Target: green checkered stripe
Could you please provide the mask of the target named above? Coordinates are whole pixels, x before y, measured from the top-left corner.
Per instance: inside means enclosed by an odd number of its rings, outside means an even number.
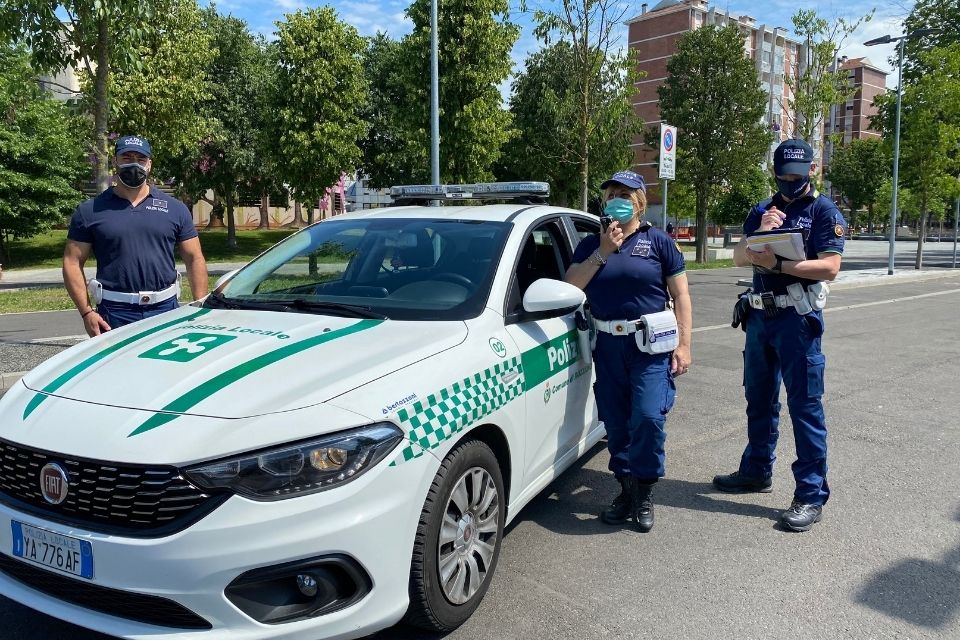
[[[431,395],[398,412],[398,419],[408,432],[408,445],[402,450],[402,462],[422,456],[424,451],[438,447],[450,437],[494,412],[522,394],[524,389],[521,360],[517,357],[498,364]],[[503,382],[503,375],[512,371],[519,374],[507,383]]]

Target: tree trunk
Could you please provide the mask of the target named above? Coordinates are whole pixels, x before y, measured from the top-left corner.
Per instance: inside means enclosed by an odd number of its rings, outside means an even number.
[[[224,221],[224,206],[223,201],[215,191],[209,220],[206,229],[222,228],[225,226]]]
[[[316,275],[318,271],[316,252],[312,252],[308,258],[308,269],[310,275]],[[314,207],[312,203],[308,207],[308,214],[307,221],[308,225],[313,224],[314,218]]]
[[[0,229],[0,273],[2,273],[2,265],[5,264],[10,265],[9,243],[8,242],[6,232]]]
[[[226,203],[227,233],[227,247],[231,250],[237,250],[236,228],[235,219],[235,195],[232,190],[228,190],[225,195]]]
[[[702,264],[706,262],[707,218],[707,202],[708,198],[707,189],[707,185],[701,182],[696,186],[696,214],[697,218],[696,245],[696,262]]]
[[[926,235],[927,221],[929,215],[927,209],[927,196],[925,192],[921,198],[920,214],[917,252],[915,260],[915,269],[919,271],[922,267],[922,257],[925,235]]]
[[[96,68],[94,78],[94,130],[95,179],[99,192],[109,188],[111,180],[108,146],[109,98],[108,87],[110,68],[110,46],[108,17],[104,16],[99,19],[98,24],[97,44],[95,49],[96,59]]]
[[[260,221],[257,229],[269,229],[270,227],[269,212],[270,200],[268,192],[261,195],[259,210],[260,216]]]

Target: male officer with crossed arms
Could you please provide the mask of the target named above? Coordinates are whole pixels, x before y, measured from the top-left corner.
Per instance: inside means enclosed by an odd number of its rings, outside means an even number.
[[[734,259],[737,266],[754,266],[753,291],[743,302],[750,302],[745,322],[746,337],[744,359],[748,442],[736,473],[715,476],[713,485],[726,492],[770,492],[778,434],[781,379],[786,386],[789,412],[793,425],[798,460],[792,466],[796,484],[793,503],[781,516],[780,525],[789,531],[807,531],[820,520],[830,492],[827,480],[827,431],[822,402],[825,361],[820,347],[824,327],[822,311],[829,290],[823,281],[832,281],[839,272],[847,224],[834,203],[814,189],[809,179],[815,172],[812,148],[805,141],[793,139],[781,143],[774,153],[774,167],[779,193],[754,208],[744,222],[744,238],[735,249]],[[750,233],[775,230],[795,230],[806,234],[804,260],[785,260],[765,245],[762,251],[747,249],[746,238]]]
[[[175,265],[174,248],[178,249],[184,262],[194,299],[198,299],[207,293],[207,269],[190,211],[183,203],[146,183],[152,164],[151,147],[145,139],[135,136],[124,136],[117,140],[115,154],[116,184],[95,197],[80,204],[72,216],[63,258],[63,276],[67,291],[81,315],[87,334],[92,337],[120,326],[178,308],[179,278]],[[83,266],[91,251],[97,260],[97,275],[89,284],[85,282]],[[90,305],[88,290],[96,307]]]

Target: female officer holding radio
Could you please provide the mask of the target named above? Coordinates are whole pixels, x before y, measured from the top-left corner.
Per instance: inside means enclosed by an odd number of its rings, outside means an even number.
[[[666,233],[641,220],[646,208],[645,186],[641,176],[631,171],[620,171],[602,184],[603,215],[611,219],[600,234],[584,238],[577,248],[565,280],[584,290],[598,331],[594,355],[597,379],[595,387],[599,418],[605,423],[610,457],[609,467],[621,484],[622,492],[600,516],[604,523],[617,525],[633,519],[642,533],[654,527],[653,486],[664,473],[665,420],[676,396],[674,377],[687,372],[691,363],[692,308],[685,271],[685,263],[678,246]],[[643,331],[641,317],[659,313],[657,321],[673,298],[677,327]],[[674,350],[657,353],[662,348],[653,344],[659,338],[666,346],[676,342]]]

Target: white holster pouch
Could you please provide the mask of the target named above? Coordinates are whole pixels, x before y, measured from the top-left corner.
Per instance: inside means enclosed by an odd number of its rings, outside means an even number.
[[[103,298],[103,288],[101,283],[94,278],[91,278],[87,284],[87,289],[90,297],[93,301],[94,305],[99,305]]]
[[[645,353],[656,354],[667,353],[676,349],[679,344],[679,332],[676,317],[672,309],[661,312],[643,315],[639,321],[640,326],[634,335],[638,348]]]

